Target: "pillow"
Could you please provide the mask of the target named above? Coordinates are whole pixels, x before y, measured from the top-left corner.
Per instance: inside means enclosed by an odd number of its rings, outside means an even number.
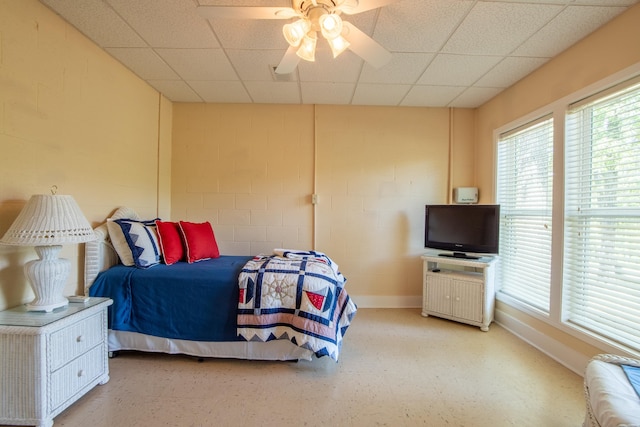
[[[107,221],[107,227],[110,241],[117,253],[121,263],[126,266],[135,266],[133,256],[123,232],[119,224],[116,223],[114,219],[108,218]]]
[[[141,221],[130,219],[118,219],[116,220],[108,220],[107,224],[112,242],[123,264],[129,266],[135,265],[140,268],[147,268],[160,263],[160,254],[155,225],[155,220],[145,221]]]
[[[170,265],[175,263],[184,259],[184,249],[178,223],[176,222],[164,222],[156,219],[156,228],[163,261],[165,264]]]
[[[185,247],[187,262],[191,263],[206,259],[214,258],[218,258],[220,254],[210,222],[198,223],[179,221],[179,225]]]

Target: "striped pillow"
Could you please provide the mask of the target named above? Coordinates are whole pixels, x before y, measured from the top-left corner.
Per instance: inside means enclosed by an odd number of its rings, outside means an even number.
[[[157,264],[160,262],[160,253],[155,224],[155,220],[143,221],[128,219],[119,219],[115,220],[109,220],[107,224],[111,241],[123,264],[130,266],[134,265],[139,268],[148,268]]]

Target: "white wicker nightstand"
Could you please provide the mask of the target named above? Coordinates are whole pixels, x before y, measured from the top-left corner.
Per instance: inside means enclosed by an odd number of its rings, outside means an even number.
[[[53,418],[98,384],[105,384],[109,379],[107,339],[107,308],[113,302],[107,298],[92,298],[86,303],[70,303],[68,307],[48,313],[40,312],[27,312],[23,306],[0,312],[0,424],[48,426],[53,425]]]

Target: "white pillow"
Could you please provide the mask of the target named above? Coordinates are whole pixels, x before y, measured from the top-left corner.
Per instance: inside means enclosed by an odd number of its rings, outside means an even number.
[[[122,230],[118,223],[114,222],[117,221],[109,218],[107,220],[107,226],[110,240],[116,251],[119,257],[122,264],[126,266],[134,266],[133,256]]]

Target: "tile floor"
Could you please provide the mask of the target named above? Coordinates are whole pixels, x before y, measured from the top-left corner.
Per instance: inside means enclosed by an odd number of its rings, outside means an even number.
[[[339,363],[326,358],[295,363],[208,359],[199,364],[196,358],[155,354],[123,353],[110,361],[111,380],[105,385],[97,387],[53,420],[56,427],[157,426],[460,426],[576,427],[581,425],[584,413],[582,378],[522,341],[495,324],[485,333],[474,327],[431,317],[423,318],[418,309],[360,309],[346,336]]]

